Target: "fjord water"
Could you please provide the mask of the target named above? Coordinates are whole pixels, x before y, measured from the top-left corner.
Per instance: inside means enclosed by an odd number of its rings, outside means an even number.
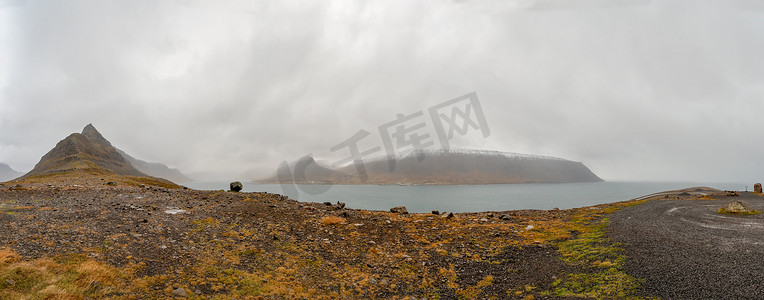
[[[258,184],[241,180],[244,185],[244,192],[267,192],[281,194],[302,202],[345,202],[349,208],[373,210],[386,210],[396,206],[406,206],[409,212],[420,213],[427,213],[433,210],[456,212],[496,211],[530,209],[574,208],[628,200],[652,193],[698,186],[707,186],[724,190],[745,190],[745,184],[723,183],[672,182],[605,182],[583,183],[541,184],[446,185],[444,186],[424,185],[401,186],[397,185],[300,185]],[[227,190],[230,181],[199,181],[185,184],[191,188],[205,190]]]

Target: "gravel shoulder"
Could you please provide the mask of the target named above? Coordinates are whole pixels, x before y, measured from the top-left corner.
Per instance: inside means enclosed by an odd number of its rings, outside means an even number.
[[[710,195],[714,200],[670,200],[668,196],[662,196],[642,204],[611,213],[608,235],[613,242],[621,243],[627,259],[623,267],[627,274],[644,279],[637,295],[657,297],[664,299],[764,299],[764,214],[752,215],[739,215],[717,214],[717,209],[734,199],[748,202],[755,210],[764,211],[764,197],[749,193],[740,193],[740,196],[731,197],[724,194]]]

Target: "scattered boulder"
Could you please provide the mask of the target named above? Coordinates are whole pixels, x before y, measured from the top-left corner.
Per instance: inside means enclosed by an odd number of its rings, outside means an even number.
[[[182,297],[188,297],[188,295],[184,288],[178,288],[172,291],[172,295]]]
[[[758,193],[762,193],[762,187],[761,183],[755,183],[754,186],[754,192]]]
[[[117,185],[117,183],[113,181],[110,181],[106,183],[108,184],[106,185],[115,186]]]
[[[338,201],[335,206],[335,208],[340,209],[344,209],[346,205],[346,203]]]
[[[510,220],[512,219],[511,216],[507,215],[508,214],[504,214],[500,216],[499,219],[504,220]]]
[[[451,212],[445,212],[439,216],[441,216],[441,218],[443,218],[450,219],[454,217],[454,214]]]
[[[405,206],[397,206],[399,207],[394,207],[390,209],[390,212],[394,213],[403,214],[408,214],[408,212]]]
[[[440,215],[440,212],[437,210],[433,210],[431,213],[434,215]]]
[[[328,201],[326,201],[322,203],[326,206],[332,206],[332,203]]]
[[[724,213],[743,214],[748,214],[757,212],[746,202],[739,200],[734,200],[729,202],[726,206],[720,209],[720,212]]]
[[[230,191],[235,192],[240,192],[243,188],[243,187],[242,183],[238,181],[235,181],[230,183]]]

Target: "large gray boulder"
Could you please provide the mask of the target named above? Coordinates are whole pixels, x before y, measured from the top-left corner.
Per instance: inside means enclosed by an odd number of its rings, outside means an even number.
[[[734,200],[729,202],[726,206],[722,208],[722,212],[726,213],[739,214],[749,214],[757,212],[747,203],[747,202],[739,200]]]

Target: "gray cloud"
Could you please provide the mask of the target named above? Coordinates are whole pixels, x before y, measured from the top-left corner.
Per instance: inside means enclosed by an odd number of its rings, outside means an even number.
[[[756,130],[763,128],[764,97],[764,26],[760,8],[751,1],[629,1],[606,6],[600,1],[581,1],[581,8],[551,1],[426,1],[399,3],[353,1],[323,2],[262,1],[224,2],[81,1],[65,2],[11,1],[0,6],[0,160],[27,171],[60,139],[92,122],[113,144],[141,159],[162,162],[187,172],[211,171],[238,174],[249,170],[268,175],[281,162],[313,152],[318,158],[337,159],[345,155],[328,150],[362,129],[375,133],[377,126],[395,119],[396,114],[410,114],[475,90],[480,98],[492,133],[487,139],[473,133],[453,141],[453,146],[550,155],[582,161],[604,179],[743,181],[759,180],[764,159],[758,152],[764,145]]]

